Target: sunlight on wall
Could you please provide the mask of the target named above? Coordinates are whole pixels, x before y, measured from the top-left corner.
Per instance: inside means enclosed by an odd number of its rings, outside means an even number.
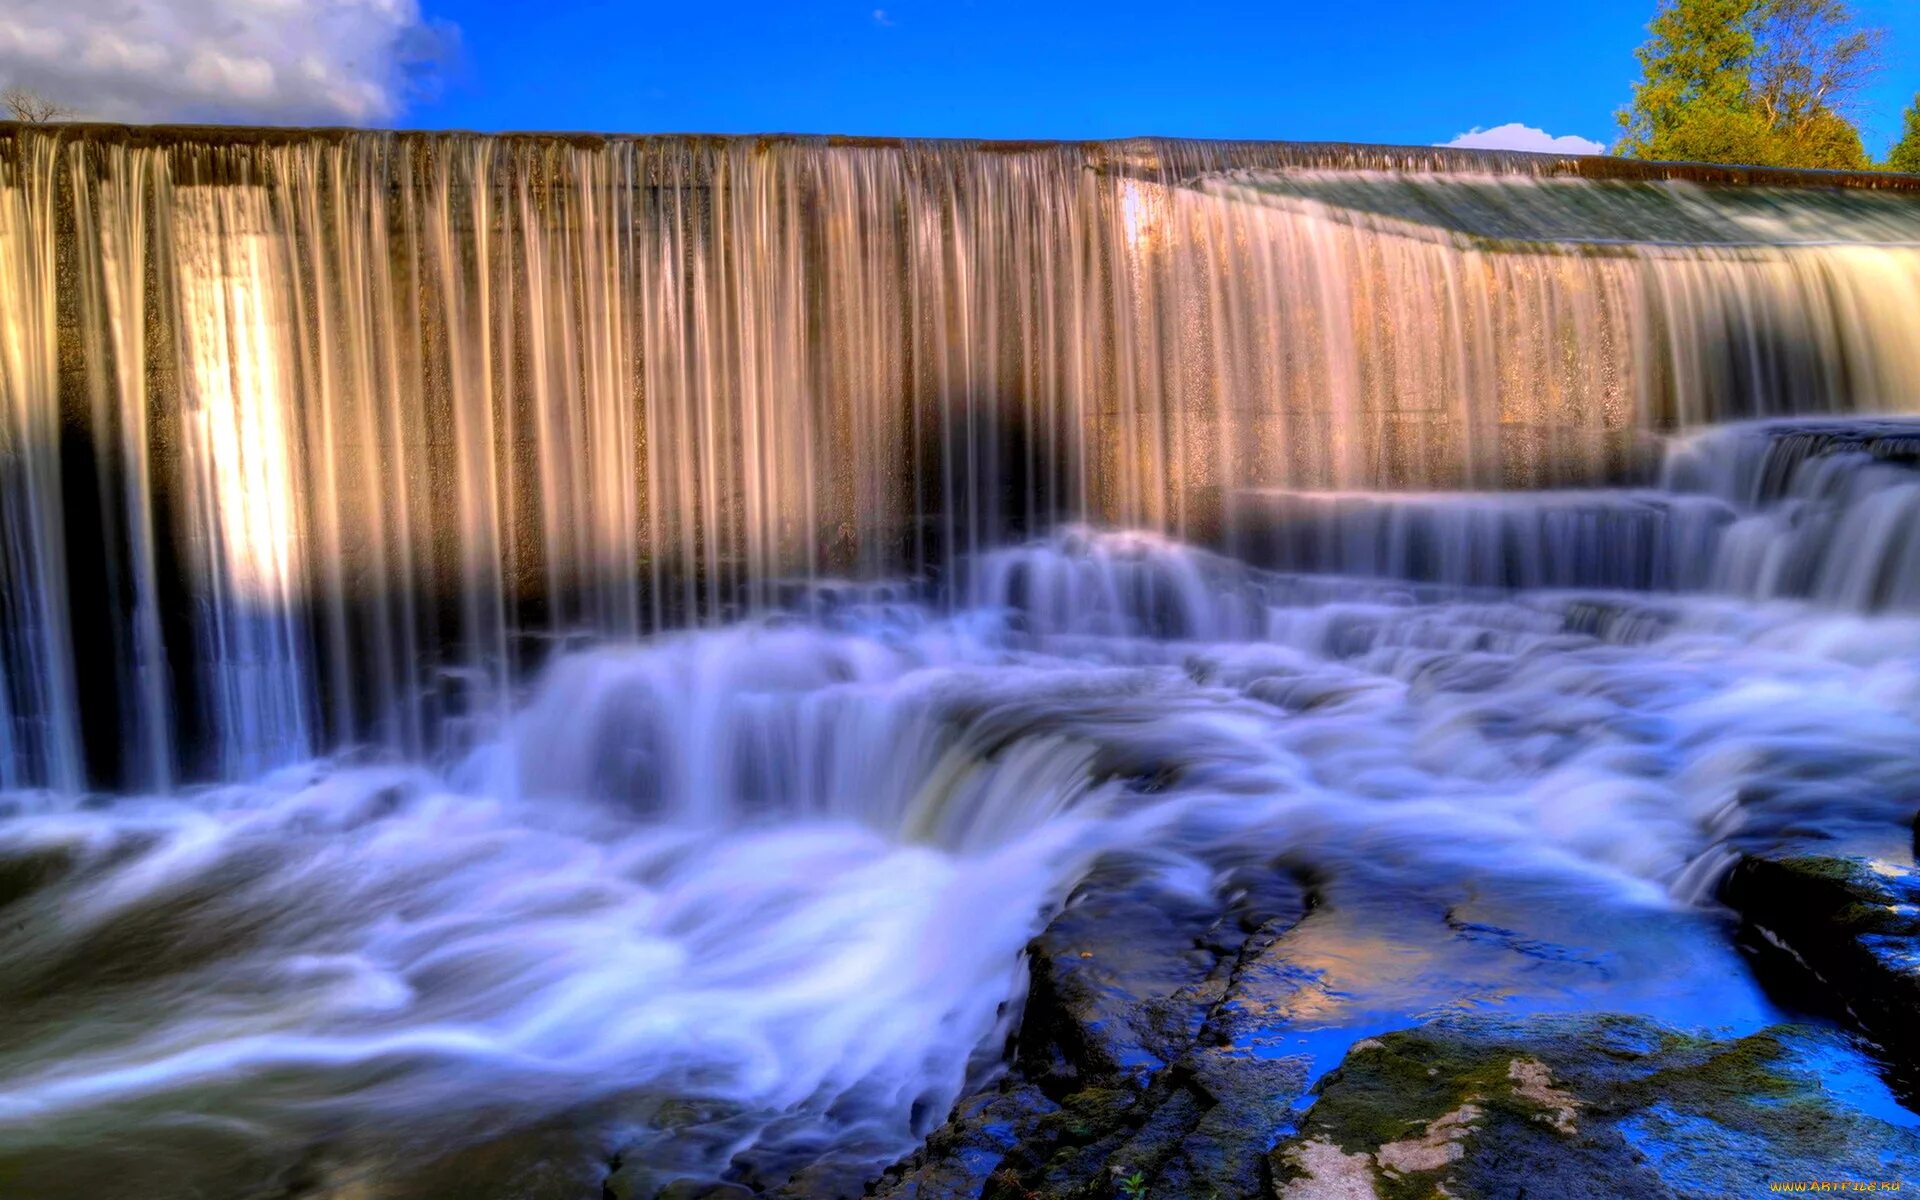
[[[1155,219],[1145,192],[1145,184],[1130,181],[1122,186],[1121,213],[1126,239],[1137,249],[1143,249],[1152,241],[1155,229]]]
[[[297,468],[290,422],[297,390],[293,305],[284,240],[274,236],[271,202],[263,188],[185,188],[177,192],[172,220],[180,290],[181,470],[191,529],[200,535],[190,550],[199,579],[201,639],[217,649],[207,702],[226,774],[237,777],[296,759],[310,752],[305,641],[299,613],[306,582],[298,543]]]
[[[207,515],[219,544],[205,547],[214,567],[239,597],[274,603],[290,595],[299,573],[295,545],[295,511],[286,399],[292,390],[287,374],[291,322],[282,310],[286,292],[266,234],[265,193],[187,188],[175,218],[180,235],[180,285],[186,322],[181,334],[187,370],[183,436],[193,503]]]

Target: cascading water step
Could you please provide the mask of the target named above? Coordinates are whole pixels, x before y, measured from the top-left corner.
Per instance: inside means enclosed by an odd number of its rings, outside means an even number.
[[[1710,582],[1712,555],[1727,527],[1738,519],[1738,510],[1724,500],[1654,491],[1467,493],[1354,493],[1294,491],[1249,491],[1234,496],[1229,513],[1231,549],[1255,564],[1275,570],[1403,579],[1484,588],[1592,588],[1646,590],[1692,590]]]
[[[1673,441],[1666,452],[1659,489],[1457,493],[1360,493],[1268,490],[1237,493],[1228,504],[1229,547],[1248,561],[1274,570],[1402,579],[1484,588],[1593,588],[1653,591],[1715,591],[1763,599],[1798,598],[1855,610],[1920,609],[1920,420],[1863,418],[1844,420],[1776,420],[1704,430]]]
[[[1758,421],[1704,429],[1670,441],[1663,462],[1661,483],[1667,490],[1712,494],[1750,508],[1796,499],[1846,499],[1850,493],[1902,485],[1920,471],[1920,417],[1861,417],[1841,418],[1795,418]],[[1888,469],[1905,468],[1906,476]]]
[[[1920,211],[1901,193],[1835,189],[1814,195],[1778,188],[1710,190],[1688,181],[1601,181],[1508,174],[1464,174],[1424,180],[1412,187],[1406,175],[1391,172],[1279,171],[1244,168],[1196,181],[1190,185],[1206,193],[1324,219],[1369,221],[1409,236],[1453,235],[1474,239],[1488,246],[1529,242],[1538,246],[1676,245],[1827,246],[1837,244],[1920,246]]]

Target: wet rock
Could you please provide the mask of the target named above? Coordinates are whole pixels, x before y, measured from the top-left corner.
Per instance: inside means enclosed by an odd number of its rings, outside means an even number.
[[[1779,858],[1746,857],[1739,862],[1722,887],[1721,898],[1741,915],[1747,940],[1770,975],[1799,978],[1796,999],[1844,1015],[1878,1041],[1911,1074],[1920,1059],[1920,921],[1920,874],[1910,865],[1863,857],[1805,855]]]
[[[761,1131],[762,1123],[752,1114],[726,1101],[671,1097],[643,1096],[625,1098],[619,1114],[638,1131],[612,1158],[610,1171],[602,1186],[602,1200],[731,1200],[736,1195],[753,1194],[755,1189],[741,1182],[716,1180],[716,1165],[726,1163],[732,1149]]]
[[[757,1194],[752,1189],[739,1185],[683,1178],[661,1185],[652,1181],[648,1173],[631,1167],[615,1168],[602,1187],[602,1200],[747,1200]]]
[[[1882,1118],[1896,1111],[1844,1034],[1786,1025],[1744,1037],[1716,1039],[1685,1035],[1636,1017],[1582,1016],[1521,1019],[1449,1018],[1354,1044],[1341,1066],[1324,1078],[1298,1132],[1271,1152],[1274,1194],[1281,1199],[1456,1197],[1682,1197],[1754,1194],[1775,1181],[1812,1180],[1898,1181],[1920,1171],[1920,1133]]]
[[[1019,1040],[1019,1058],[1027,1074],[1063,1091],[1079,1081],[1143,1079],[1164,1067],[1195,1034],[1204,1009],[1192,1003],[1214,966],[1214,957],[1200,946],[1214,915],[1202,906],[1138,891],[1092,891],[1065,911],[1029,946],[1031,990]]]
[[[658,1200],[750,1200],[756,1194],[748,1188],[730,1184],[711,1184],[682,1180],[669,1185],[658,1194]]]
[[[1308,911],[1308,891],[1294,875],[1269,862],[1222,869],[1211,894],[1183,895],[1140,881],[1119,863],[1096,872],[1030,947],[1031,987],[1009,1074],[992,1092],[964,1103],[921,1152],[888,1173],[871,1191],[890,1200],[1094,1198],[1140,1195],[1252,1200],[1266,1192],[1265,1153],[1309,1082],[1304,1059],[1266,1055],[1260,1043],[1237,1041],[1229,1032],[1232,1013],[1250,1008],[1240,979],[1253,959]]]
[[[980,1196],[1007,1153],[1013,1149],[1022,1135],[1030,1136],[1058,1106],[1030,1084],[1008,1080],[990,1090],[962,1101],[946,1124],[934,1132],[917,1154],[892,1169],[876,1186],[877,1193],[899,1200],[951,1200]]]

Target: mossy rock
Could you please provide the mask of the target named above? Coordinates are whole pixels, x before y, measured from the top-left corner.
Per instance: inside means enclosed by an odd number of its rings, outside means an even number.
[[[1867,1112],[1822,1085],[1829,1074],[1861,1071],[1857,1053],[1840,1034],[1791,1025],[1725,1040],[1686,1035],[1637,1018],[1593,1016],[1503,1020],[1455,1017],[1358,1043],[1322,1082],[1298,1132],[1269,1156],[1279,1200],[1327,1197],[1413,1200],[1431,1197],[1679,1197],[1752,1195],[1775,1181],[1810,1179],[1898,1180],[1920,1171],[1920,1134]]]

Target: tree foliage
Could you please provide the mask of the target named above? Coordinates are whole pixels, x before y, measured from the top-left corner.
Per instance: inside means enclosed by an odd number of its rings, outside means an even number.
[[[1884,165],[1886,170],[1920,175],[1920,94],[1916,94],[1914,100],[1904,112],[1902,136],[1891,149]]]
[[[1755,132],[1747,102],[1748,65],[1755,52],[1755,35],[1745,19],[1753,0],[1667,0],[1648,28],[1653,37],[1635,52],[1642,66],[1642,79],[1634,85],[1633,102],[1617,115],[1624,131],[1615,151],[1626,156],[1663,159],[1705,157],[1745,145]]]
[[[71,108],[46,99],[26,87],[13,86],[0,93],[0,108],[4,108],[8,119],[26,123],[45,123],[72,119],[77,115]]]
[[[1636,52],[1643,70],[1630,105],[1618,114],[1623,132],[1614,152],[1640,158],[1744,163],[1758,165],[1862,169],[1870,165],[1850,113],[1856,97],[1878,67],[1882,31],[1858,28],[1844,0],[1665,0],[1650,27],[1651,38]]]

